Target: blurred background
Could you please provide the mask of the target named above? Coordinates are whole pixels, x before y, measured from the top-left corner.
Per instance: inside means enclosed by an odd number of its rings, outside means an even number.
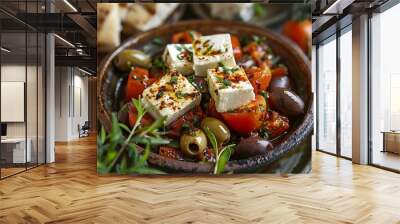
[[[134,4],[130,3],[110,4],[104,3],[98,5],[98,39],[99,47],[98,51],[103,53],[111,50],[118,46],[123,40],[141,32],[151,29],[164,24],[187,20],[207,19],[226,20],[234,20],[243,22],[263,28],[268,28],[280,33],[283,33],[294,41],[299,43],[300,47],[308,54],[311,47],[311,5],[302,3],[290,4],[238,3],[196,3],[190,4],[168,3],[158,3]],[[121,33],[116,32],[110,35],[110,29],[106,27],[102,30],[102,23],[114,23],[113,27],[120,26]],[[117,12],[107,14],[108,10]],[[100,34],[104,31],[105,35]]]

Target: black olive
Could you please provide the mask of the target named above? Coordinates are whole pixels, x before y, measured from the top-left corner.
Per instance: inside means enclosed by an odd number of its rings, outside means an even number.
[[[235,149],[233,156],[234,159],[243,159],[255,156],[264,154],[273,149],[273,146],[271,142],[267,140],[257,137],[247,137],[249,138],[242,139]]]
[[[278,88],[275,88],[269,95],[269,102],[273,109],[277,110],[277,111],[286,116],[292,117],[304,114],[304,105],[305,107],[303,100],[297,94],[290,90]]]
[[[287,89],[291,89],[291,85],[290,80],[288,76],[276,76],[278,77],[273,77],[269,86],[270,91],[272,91],[277,88]]]

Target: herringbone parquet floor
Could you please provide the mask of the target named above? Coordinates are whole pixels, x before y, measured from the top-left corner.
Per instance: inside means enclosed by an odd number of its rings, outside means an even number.
[[[400,175],[371,167],[354,165],[348,161],[317,152],[313,154],[313,170],[311,174],[288,176],[258,175],[215,178],[197,177],[97,177],[96,172],[96,147],[94,138],[86,138],[85,140],[57,145],[57,163],[40,167],[10,178],[0,181],[0,223],[174,223],[352,223],[369,223],[373,224],[400,223]]]

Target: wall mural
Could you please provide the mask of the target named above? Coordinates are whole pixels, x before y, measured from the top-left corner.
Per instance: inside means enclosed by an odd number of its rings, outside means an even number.
[[[203,4],[154,3],[142,4],[98,3],[97,8],[98,14],[97,33],[99,66],[98,91],[99,130],[97,156],[97,169],[99,174],[217,174],[258,173],[308,173],[311,169],[311,136],[313,125],[310,61],[311,47],[311,12],[306,4],[215,3]]]

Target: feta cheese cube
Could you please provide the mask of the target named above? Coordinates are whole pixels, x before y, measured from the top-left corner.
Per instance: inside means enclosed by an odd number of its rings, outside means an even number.
[[[209,91],[214,101],[218,112],[227,112],[238,108],[249,103],[255,99],[255,95],[253,91],[253,88],[247,77],[247,76],[242,68],[236,66],[234,67],[220,66],[216,68],[208,70],[207,79],[208,83]]]
[[[227,66],[236,66],[236,63],[234,57],[231,39],[229,34],[216,34],[218,35],[202,36],[194,40],[193,44],[193,50],[194,52],[193,57],[195,76],[207,76],[207,70],[213,68],[217,67],[218,63],[222,63]]]
[[[196,106],[200,104],[201,94],[183,75],[176,71],[171,71],[165,75],[159,80],[151,85],[142,92],[142,101],[144,106],[155,119],[158,119],[159,117],[166,116],[165,126],[174,121]]]
[[[192,45],[190,44],[168,44],[165,49],[165,50],[163,54],[163,59],[166,65],[172,70],[176,70],[179,72],[184,75],[189,75],[193,73],[193,52]]]

